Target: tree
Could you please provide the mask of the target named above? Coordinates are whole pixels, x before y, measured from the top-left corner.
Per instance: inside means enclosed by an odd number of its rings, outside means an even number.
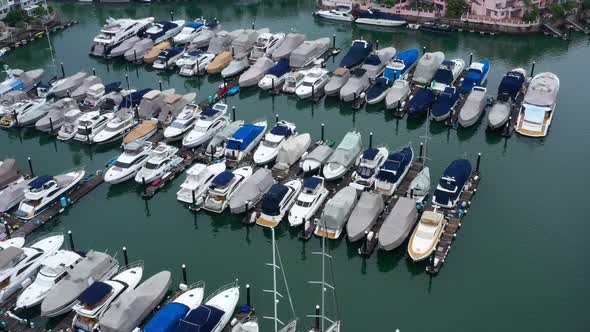
[[[32,11],[33,16],[38,16],[36,17],[43,16],[47,15],[47,11],[44,7],[40,6],[36,8]]]
[[[386,5],[393,6],[395,6],[397,4],[398,0],[383,0],[382,3]]]
[[[464,13],[466,4],[464,0],[449,0],[447,4],[447,9],[446,16],[449,17],[453,18],[457,18],[461,17]]]
[[[556,3],[553,3],[549,8],[553,18],[556,19],[560,19],[564,17],[565,16],[565,12],[563,7],[560,5]]]
[[[531,22],[535,21],[539,18],[540,14],[540,10],[538,8],[534,7],[533,8],[523,15],[523,20],[527,22]]]
[[[5,23],[10,26],[15,26],[19,23],[23,23],[24,17],[21,11],[17,10],[13,10],[8,13],[4,19]]]

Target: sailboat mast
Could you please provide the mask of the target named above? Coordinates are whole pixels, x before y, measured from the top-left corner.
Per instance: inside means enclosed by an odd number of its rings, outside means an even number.
[[[321,294],[321,332],[325,331],[325,276],[325,236],[322,236],[322,256],[321,261],[322,267]],[[326,225],[324,221],[324,230],[327,230]]]
[[[273,278],[273,294],[274,316],[274,331],[277,332],[278,330],[278,323],[277,302],[277,288],[276,269],[277,267],[276,262],[276,258],[275,235],[275,229],[271,227],[272,239],[272,256]]]
[[[51,42],[48,29],[47,30],[47,26],[45,26],[45,30],[49,48],[51,61],[52,61],[52,65],[54,70],[54,73],[56,77],[58,76],[57,72],[57,68],[53,52],[53,48]],[[44,1],[44,7],[48,12],[48,8],[47,3],[48,2]]]

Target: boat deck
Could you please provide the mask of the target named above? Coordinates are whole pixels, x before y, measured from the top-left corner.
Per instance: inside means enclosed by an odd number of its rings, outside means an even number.
[[[152,197],[162,188],[168,183],[174,179],[186,169],[192,165],[195,161],[197,159],[194,151],[189,149],[181,149],[177,152],[177,156],[183,159],[181,163],[174,168],[158,181],[151,184],[146,184],[141,195],[143,198],[148,199]]]

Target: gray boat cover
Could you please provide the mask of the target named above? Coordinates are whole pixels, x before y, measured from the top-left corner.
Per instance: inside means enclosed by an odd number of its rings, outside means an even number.
[[[474,87],[474,88],[469,94],[464,104],[459,113],[458,121],[461,125],[465,127],[473,125],[478,120],[485,108],[487,103],[486,94],[485,88]]]
[[[512,102],[508,99],[509,100],[496,100],[496,101],[491,108],[488,113],[488,125],[493,129],[497,128],[505,123],[508,119],[510,115],[512,106]]]
[[[98,77],[93,75],[90,75],[84,79],[81,85],[71,93],[71,98],[80,101],[86,97],[87,92],[90,87],[96,84],[101,84],[102,80]]]
[[[242,87],[251,86],[257,84],[264,76],[274,65],[274,62],[270,59],[266,57],[262,57],[257,59],[255,63],[239,77],[239,85]]]
[[[132,290],[121,294],[119,298],[114,301],[109,308],[99,320],[100,331],[105,332],[131,332],[144,320],[163,299],[171,284],[171,273],[168,271],[163,271],[154,275]]]
[[[321,164],[319,165],[324,165],[328,159],[332,154],[335,150],[329,146],[325,144],[320,144],[322,145],[319,145],[314,149],[304,158],[303,157],[303,161],[308,160],[312,160],[316,161]]]
[[[248,208],[252,207],[259,202],[262,197],[270,188],[274,183],[274,181],[271,170],[267,168],[259,168],[253,175],[246,179],[242,185],[240,185],[232,195],[228,203],[229,203],[230,211],[235,214],[242,213],[247,211],[247,203],[249,202]]]
[[[408,96],[410,92],[410,85],[408,81],[400,79],[397,79],[392,86],[387,94],[385,99],[385,103],[387,108],[394,108],[399,106],[400,101]]]
[[[232,37],[228,31],[222,30],[217,33],[210,41],[209,45],[207,49],[207,53],[216,55],[223,51],[228,50],[230,45],[231,45]]]
[[[365,69],[369,78],[374,79],[382,72],[390,59],[394,57],[396,53],[396,49],[393,47],[387,47],[382,49],[375,51],[373,55],[376,55],[379,60],[380,61],[371,61],[372,57],[373,56],[369,56],[362,65],[361,68]],[[376,59],[372,58],[374,60],[378,60]]]
[[[29,99],[28,95],[23,91],[17,90],[12,90],[3,95],[0,99],[0,105],[6,107],[10,106],[20,101],[24,100]]]
[[[27,188],[30,181],[21,181],[19,182],[10,184],[5,188],[0,191],[0,212],[5,212],[17,204],[24,198],[24,193]]]
[[[114,48],[109,52],[109,56],[112,57],[116,57],[124,55],[127,51],[134,47],[134,45],[138,43],[141,39],[141,38],[137,36],[134,36],[122,42],[121,44]]]
[[[348,102],[353,101],[354,97],[359,97],[361,93],[367,89],[370,85],[370,78],[368,72],[363,68],[357,68],[353,70],[350,78],[346,82],[340,89],[340,97],[342,101]]]
[[[5,159],[0,166],[0,189],[5,188],[9,184],[19,179],[22,175],[18,167],[15,159]]]
[[[348,68],[339,67],[334,71],[334,75],[330,77],[327,83],[324,87],[324,92],[328,95],[333,95],[337,94],[340,90],[350,78],[350,72]]]
[[[244,120],[238,120],[232,122],[228,124],[213,137],[209,143],[206,151],[216,150],[218,147],[223,146],[228,138],[244,124]]]
[[[142,118],[152,118],[160,112],[163,102],[164,96],[174,94],[175,90],[173,89],[162,91],[156,90],[152,90],[145,94],[140,102],[138,109],[139,116]]]
[[[430,53],[430,52],[424,54],[417,63],[416,67],[412,81],[416,83],[422,84],[426,84],[430,83],[436,72],[444,60],[444,52],[436,52]]]
[[[411,194],[412,190],[413,190],[414,195],[419,196],[426,196],[430,189],[430,173],[428,167],[424,167],[416,176],[411,182],[409,186],[408,194]]]
[[[232,60],[221,72],[222,77],[226,78],[227,77],[236,76],[250,66],[249,60],[248,60],[247,56],[243,55],[239,57]]]
[[[137,61],[143,62],[144,56],[152,49],[154,45],[153,40],[149,38],[145,38],[136,43],[131,49],[127,50],[124,54],[125,59],[132,62]]]
[[[46,131],[50,131],[50,127],[52,124],[55,131],[60,128],[64,122],[65,118],[65,114],[70,110],[79,109],[77,102],[70,98],[65,98],[57,101],[52,104],[50,109],[47,115],[37,121],[35,125],[38,130]]]
[[[14,247],[8,247],[0,252],[0,270],[2,270],[13,267],[15,264],[19,259],[24,252],[24,250],[20,248]]]
[[[231,48],[233,49],[234,57],[239,58],[237,57],[246,56],[251,48],[252,48],[258,37],[259,33],[257,30],[247,29],[242,32],[239,36],[232,41]]]
[[[556,101],[557,95],[559,90],[560,84],[559,78],[554,74],[549,72],[545,72],[536,75],[532,80],[524,97],[524,103],[540,106],[552,106]]]
[[[328,159],[326,163],[336,163],[341,165],[345,167],[348,167],[354,163],[357,156],[361,153],[362,149],[362,141],[361,134],[357,132],[348,132],[345,136],[341,142],[335,150]]]
[[[365,232],[370,230],[385,207],[382,195],[371,192],[363,192],[358,201],[348,220],[347,226],[347,233],[350,241],[356,241],[360,239],[364,236]]]
[[[416,203],[413,199],[405,197],[400,197],[395,204],[392,210],[385,220],[380,230],[378,239],[380,248],[384,250],[393,250],[403,243],[412,229],[418,218],[418,213],[416,207]]]
[[[274,62],[284,58],[288,58],[292,52],[304,42],[305,38],[305,34],[295,33],[288,33],[285,37],[283,42],[272,52],[271,56]]]
[[[311,137],[309,133],[304,133],[296,136],[291,136],[283,143],[279,149],[276,160],[274,168],[279,169],[286,169],[295,164],[308,149],[311,144]]]
[[[23,82],[23,87],[25,91],[27,91],[40,81],[41,77],[44,73],[44,69],[37,69],[33,70],[25,71],[21,69],[9,69],[7,74],[15,76]]]
[[[299,68],[303,67],[313,59],[321,55],[326,52],[329,48],[330,38],[321,38],[316,40],[310,41],[306,41],[293,50],[289,57],[289,65],[295,68]]]
[[[336,193],[326,204],[322,212],[319,227],[326,227],[327,229],[336,230],[342,229],[349,217],[358,200],[357,190],[351,186],[346,186]]]
[[[71,93],[78,88],[82,84],[84,80],[88,75],[87,73],[83,72],[78,72],[71,76],[65,78],[62,82],[58,83],[49,89],[49,94],[54,95],[57,97],[64,97],[69,92]]]
[[[166,94],[163,100],[160,113],[158,116],[158,121],[163,122],[169,117],[174,117],[183,110],[182,109],[196,98],[196,93],[191,93],[184,95],[170,94]]]

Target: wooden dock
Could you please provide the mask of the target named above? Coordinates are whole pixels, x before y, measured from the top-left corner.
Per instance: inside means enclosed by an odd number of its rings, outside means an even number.
[[[20,317],[12,311],[16,304],[17,299],[21,292],[18,292],[14,294],[0,305],[0,330],[10,332],[48,332],[52,331],[56,332],[61,331],[66,331],[71,328],[71,323],[75,314],[74,312],[52,319],[50,319],[47,326],[43,324],[36,324],[34,319],[28,319]]]

